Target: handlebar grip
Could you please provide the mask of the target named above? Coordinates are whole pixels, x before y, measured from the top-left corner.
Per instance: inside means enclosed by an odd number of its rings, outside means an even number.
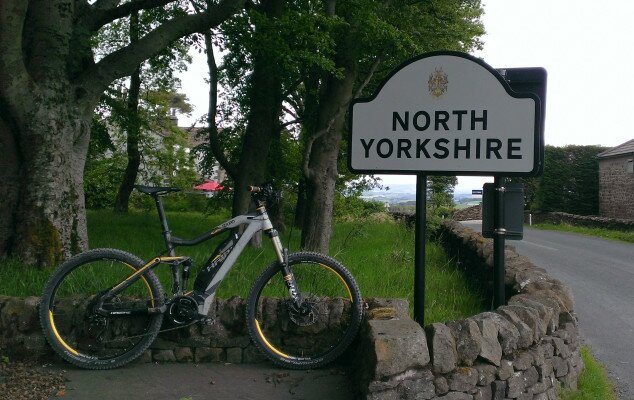
[[[256,186],[247,186],[247,190],[252,193],[257,193],[262,191],[262,189],[260,187]]]

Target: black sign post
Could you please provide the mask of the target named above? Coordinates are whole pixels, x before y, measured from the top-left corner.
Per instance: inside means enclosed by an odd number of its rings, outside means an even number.
[[[493,297],[494,309],[506,303],[505,294],[505,240],[506,236],[505,219],[505,205],[504,196],[505,188],[504,186],[505,178],[497,176],[494,179],[495,194],[494,201],[494,210],[493,260]]]
[[[425,266],[426,244],[426,208],[427,186],[427,175],[420,173],[417,174],[416,195],[415,236],[415,257],[414,261],[415,265],[414,276],[414,320],[423,326],[424,322],[425,286]]]

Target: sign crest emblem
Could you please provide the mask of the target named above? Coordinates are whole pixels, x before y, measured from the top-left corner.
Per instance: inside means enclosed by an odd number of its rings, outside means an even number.
[[[437,98],[441,97],[447,90],[448,84],[448,78],[447,74],[443,71],[441,66],[441,68],[435,68],[433,73],[429,75],[428,84],[429,93],[433,96]]]

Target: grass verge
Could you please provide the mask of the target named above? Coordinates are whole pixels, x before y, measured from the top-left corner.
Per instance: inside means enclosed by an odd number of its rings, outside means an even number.
[[[618,400],[614,387],[610,381],[604,368],[599,362],[594,359],[588,347],[584,346],[581,350],[581,354],[585,365],[585,368],[579,378],[577,391],[562,390],[560,396],[562,400]]]
[[[363,220],[335,223],[329,254],[341,262],[354,274],[364,297],[401,297],[409,299],[412,308],[413,287],[414,231],[386,217],[383,221]],[[427,243],[426,289],[426,323],[463,318],[483,311],[483,296],[446,256],[441,248],[433,243]],[[156,213],[131,212],[125,216],[108,211],[88,211],[88,225],[91,248],[109,247],[128,251],[146,260],[163,252],[165,247]],[[218,297],[228,297],[235,295],[246,296],[252,284],[264,268],[275,259],[275,255],[265,236],[262,249],[248,247],[242,254],[219,288]],[[43,269],[27,268],[15,261],[0,262],[0,293],[12,296],[39,296],[46,281],[52,272],[53,268]],[[205,215],[198,213],[170,212],[168,218],[172,234],[182,238],[193,238],[227,220],[228,215]],[[224,234],[220,237],[191,248],[179,248],[177,254],[191,256],[195,262],[191,280],[219,242],[224,239]],[[281,235],[282,242],[293,252],[299,249],[300,231],[293,230]],[[155,269],[166,289],[169,288],[170,274],[169,267],[165,265]]]
[[[552,230],[576,233],[584,235],[619,241],[631,243],[634,243],[634,232],[596,228],[583,227],[566,224],[555,224],[544,223],[532,225],[532,228],[547,230]]]

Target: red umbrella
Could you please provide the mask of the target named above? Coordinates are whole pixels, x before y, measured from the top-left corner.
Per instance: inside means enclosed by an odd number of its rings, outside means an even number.
[[[209,181],[202,184],[193,187],[197,190],[210,191],[218,191],[223,189],[224,187],[219,184],[218,182],[213,181]]]

